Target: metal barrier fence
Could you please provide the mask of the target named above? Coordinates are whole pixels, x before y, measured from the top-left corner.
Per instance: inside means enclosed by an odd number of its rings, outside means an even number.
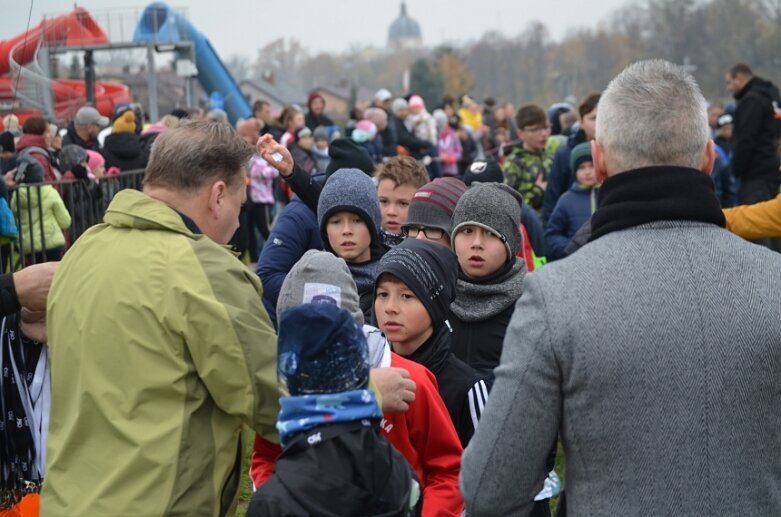
[[[15,271],[30,264],[60,259],[63,253],[90,227],[102,222],[106,209],[118,191],[129,188],[141,190],[144,170],[134,170],[93,180],[66,180],[36,184],[21,184],[9,189],[9,205],[13,213],[18,233],[13,240],[4,235],[0,244],[0,272]],[[46,187],[51,187],[61,198],[71,218],[71,225],[62,231],[66,240],[63,246],[46,242],[46,226],[52,227],[52,219],[56,220],[56,216],[49,201],[44,200],[52,194],[45,192]]]

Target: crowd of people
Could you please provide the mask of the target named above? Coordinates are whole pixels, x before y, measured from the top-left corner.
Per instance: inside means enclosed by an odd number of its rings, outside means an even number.
[[[12,410],[27,416],[17,430],[4,416],[0,505],[16,504],[27,492],[41,491],[41,515],[230,515],[235,511],[247,425],[255,432],[249,474],[254,489],[247,516],[308,515],[551,515],[550,500],[557,498],[557,514],[774,514],[781,510],[775,478],[775,409],[779,401],[774,365],[781,357],[781,255],[770,250],[781,235],[781,110],[778,89],[739,64],[725,74],[737,105],[707,104],[694,80],[683,68],[658,59],[631,64],[601,92],[545,108],[447,97],[431,113],[419,95],[394,98],[385,88],[342,129],[326,116],[323,96],[310,94],[306,111],[289,105],[275,118],[268,103],[255,103],[253,116],[231,127],[224,113],[177,113],[143,131],[134,105],[108,119],[85,107],[69,127],[58,156],[48,151],[57,133],[45,122],[25,121],[12,170],[19,170],[23,150],[33,145],[41,171],[23,181],[38,183],[64,169],[75,178],[101,179],[92,166],[128,170],[141,165],[122,150],[143,149],[144,189],[115,192],[101,223],[79,235],[58,266],[43,264],[0,277],[3,314],[3,400],[12,391]],[[553,467],[560,449],[567,467],[562,480]],[[53,208],[59,234],[71,224]],[[60,197],[49,184],[39,199]],[[236,251],[247,252],[251,268],[236,258]],[[100,128],[113,128],[99,145]]]

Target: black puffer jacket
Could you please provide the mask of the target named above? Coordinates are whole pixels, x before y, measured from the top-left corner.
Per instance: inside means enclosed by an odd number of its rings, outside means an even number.
[[[104,146],[100,151],[106,161],[105,166],[107,170],[112,167],[116,167],[121,171],[126,171],[139,169],[143,169],[147,166],[148,156],[141,142],[139,135],[128,133],[109,134],[105,139]]]
[[[358,422],[319,426],[297,436],[286,447],[276,463],[274,475],[252,495],[247,517],[290,517],[315,515],[325,517],[372,516],[396,516],[403,517],[418,515],[418,511],[409,511],[409,504],[415,475],[403,456],[380,434],[377,422],[367,427]]]
[[[754,76],[735,97],[738,102],[734,119],[734,152],[731,164],[735,176],[743,181],[761,178],[778,178],[780,162],[777,149],[779,133],[779,121],[775,119],[773,102],[781,109],[781,101],[778,88],[769,81]]]

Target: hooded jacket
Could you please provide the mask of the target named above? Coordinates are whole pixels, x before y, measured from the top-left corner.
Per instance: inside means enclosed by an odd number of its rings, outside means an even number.
[[[542,215],[542,220],[543,224],[547,223],[555,207],[558,200],[568,189],[575,179],[574,175],[571,169],[570,160],[572,149],[576,146],[587,141],[585,132],[581,129],[569,137],[566,144],[559,147],[554,156],[549,175],[547,187],[543,196]]]
[[[33,152],[32,155],[39,163],[43,169],[44,175],[42,181],[49,182],[54,182],[58,180],[57,176],[52,165],[52,159],[50,154],[44,155],[38,152]],[[29,147],[37,147],[43,149],[47,149],[45,138],[41,135],[23,134],[16,145],[17,155]]]
[[[585,188],[576,182],[571,186],[570,190],[560,197],[552,214],[547,222],[545,231],[547,255],[548,260],[557,260],[565,257],[567,246],[577,231],[586,223],[597,208],[597,196],[600,188]]]
[[[121,171],[126,171],[140,169],[144,169],[148,161],[148,156],[139,135],[132,133],[112,133],[106,137],[103,147],[100,152],[104,157],[106,161],[105,166],[107,170],[112,167],[116,167]]]
[[[48,332],[52,370],[52,396],[46,477],[42,493],[42,516],[52,517],[81,515],[123,517],[146,515],[228,516],[236,502],[243,451],[242,430],[245,424],[270,440],[278,441],[275,425],[279,407],[276,380],[276,340],[271,324],[260,304],[262,288],[256,277],[225,247],[190,229],[181,215],[164,204],[134,190],[123,190],[114,197],[102,223],[89,229],[67,253],[52,284],[48,300]]]
[[[412,498],[419,503],[419,494],[415,494],[415,485],[409,465],[397,450],[379,434],[376,426],[364,427],[359,421],[348,424],[323,425],[296,436],[286,448],[276,463],[274,476],[253,495],[247,513],[247,517],[286,517],[318,515],[323,517],[372,516],[404,517],[418,514],[410,508]]]
[[[16,190],[12,200],[11,206],[13,213],[21,213],[19,230],[23,253],[41,252],[45,249],[54,249],[65,245],[65,238],[63,231],[71,225],[71,217],[60,195],[52,185],[22,185]]]
[[[780,163],[777,149],[781,120],[775,119],[774,104],[781,110],[781,101],[778,88],[771,82],[754,76],[735,97],[737,104],[734,117],[734,151],[731,165],[735,176],[745,182],[750,179],[771,178],[778,181]]]
[[[73,121],[67,127],[67,131],[62,142],[63,146],[68,145],[77,145],[85,149],[89,150],[100,151],[100,145],[97,139],[88,141],[83,140],[77,133]]]

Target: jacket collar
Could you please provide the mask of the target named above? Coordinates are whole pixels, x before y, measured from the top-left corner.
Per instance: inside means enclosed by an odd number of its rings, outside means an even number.
[[[726,227],[726,221],[715,193],[713,184],[709,176],[695,169],[670,166],[655,166],[624,172],[608,178],[603,184],[600,190],[598,207],[591,220],[592,229],[591,242],[605,234],[656,221],[694,221],[715,224],[722,227]]]

